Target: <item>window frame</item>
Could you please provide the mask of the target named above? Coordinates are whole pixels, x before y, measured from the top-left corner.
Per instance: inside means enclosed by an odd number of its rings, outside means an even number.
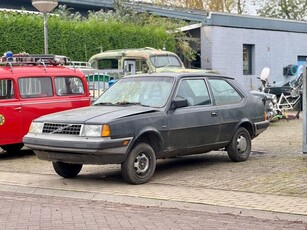
[[[251,44],[243,44],[242,51],[242,59],[243,75],[252,75],[254,71],[254,50],[255,45]]]

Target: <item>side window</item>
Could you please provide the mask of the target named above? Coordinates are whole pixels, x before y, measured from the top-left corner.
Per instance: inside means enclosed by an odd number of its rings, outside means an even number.
[[[211,102],[207,87],[205,81],[202,79],[185,79],[187,80],[182,80],[179,85],[178,92],[177,90],[176,98],[183,98],[187,99],[188,103],[189,106],[200,105],[206,105],[211,104]]]
[[[237,92],[235,88],[226,81],[225,80],[215,79],[211,79],[209,80],[213,95],[215,99],[216,104],[219,105],[223,105],[239,103],[242,99],[242,96]]]
[[[18,80],[19,92],[21,97],[24,98],[29,98],[48,97],[53,96],[52,80],[48,77],[28,77],[26,78],[21,78]]]
[[[84,94],[84,87],[81,79],[77,77],[56,77],[55,80],[56,92],[58,96],[72,95],[79,94]]]
[[[14,91],[13,84],[13,80],[7,79],[2,79],[4,80],[0,80],[0,100],[3,99],[9,99],[14,98]]]
[[[118,69],[118,59],[112,58],[114,59],[109,58],[111,59],[102,59],[98,60],[98,69]]]

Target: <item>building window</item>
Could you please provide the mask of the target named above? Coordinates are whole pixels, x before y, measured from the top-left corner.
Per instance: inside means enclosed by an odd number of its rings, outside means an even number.
[[[253,71],[253,57],[254,45],[247,44],[243,44],[243,75],[252,75]]]

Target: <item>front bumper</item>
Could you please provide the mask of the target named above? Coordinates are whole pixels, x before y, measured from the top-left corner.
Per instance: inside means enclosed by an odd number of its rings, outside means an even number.
[[[34,134],[28,133],[23,139],[24,145],[29,148],[32,149],[39,159],[51,161],[60,161],[68,163],[85,164],[120,164],[125,160],[129,144],[123,142],[131,143],[132,137],[116,139],[97,137],[84,137],[63,135],[47,134]]]

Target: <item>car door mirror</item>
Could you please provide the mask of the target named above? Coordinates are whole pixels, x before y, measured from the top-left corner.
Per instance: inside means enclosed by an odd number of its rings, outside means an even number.
[[[172,102],[172,104],[171,108],[174,109],[185,107],[189,106],[188,105],[188,103],[187,99],[183,98],[175,98]]]

